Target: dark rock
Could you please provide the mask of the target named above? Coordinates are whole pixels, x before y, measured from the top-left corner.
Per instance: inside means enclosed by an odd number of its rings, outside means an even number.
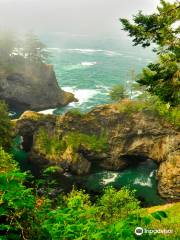
[[[63,91],[58,85],[57,81],[52,65],[48,65],[42,64],[37,66],[31,65],[25,64],[27,65],[23,65],[12,72],[7,72],[0,75],[0,99],[5,100],[9,104],[10,108],[18,111],[33,110],[38,110],[38,111],[50,108],[54,108],[66,105],[71,102],[76,101],[73,94]]]

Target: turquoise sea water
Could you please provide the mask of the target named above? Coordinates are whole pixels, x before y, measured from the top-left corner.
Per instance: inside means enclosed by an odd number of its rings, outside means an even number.
[[[81,35],[72,35],[64,33],[51,33],[51,34],[43,35],[42,38],[46,43],[51,56],[50,61],[54,66],[58,82],[62,89],[74,93],[79,102],[77,103],[72,103],[67,107],[46,112],[53,112],[56,114],[60,114],[71,108],[75,107],[79,108],[83,111],[87,111],[96,105],[111,102],[108,93],[112,86],[122,83],[128,88],[131,77],[130,71],[134,70],[137,74],[141,72],[142,68],[152,61],[155,57],[150,49],[145,50],[139,47],[132,47],[132,43],[127,39],[123,39],[119,36],[110,37],[92,37]]]
[[[157,190],[157,186],[156,173],[157,165],[152,160],[148,159],[147,161],[143,162],[138,165],[133,167],[129,167],[129,168],[122,171],[114,171],[100,170],[94,169],[90,175],[81,178],[82,186],[85,186],[89,191],[96,192],[101,191],[104,187],[111,186],[116,188],[120,188],[125,185],[131,189],[136,189],[136,196],[146,205],[155,205],[165,203],[165,201],[158,195]]]

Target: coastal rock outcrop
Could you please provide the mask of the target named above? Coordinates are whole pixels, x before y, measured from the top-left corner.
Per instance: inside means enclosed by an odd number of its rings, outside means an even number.
[[[165,198],[173,199],[178,200],[180,199],[180,152],[175,152],[173,155],[173,153],[168,156],[167,160],[161,163],[159,168],[158,170],[158,174],[157,174],[159,182],[158,186],[158,190],[161,196]]]
[[[23,64],[10,71],[6,71],[0,72],[0,99],[5,101],[9,104],[10,108],[21,112],[28,109],[31,110],[42,110],[50,108],[55,108],[61,106],[67,105],[67,104],[76,100],[73,94],[63,91],[58,85],[56,77],[52,65],[40,64],[37,66],[30,64]]]
[[[154,160],[158,166],[157,176],[159,193],[165,198],[170,199],[180,199],[180,183],[179,179],[180,161],[179,153],[180,139],[180,134],[178,130],[157,115],[144,108],[139,108],[137,102],[126,100],[121,103],[108,105],[100,106],[85,114],[79,114],[75,112],[69,112],[62,116],[44,115],[32,112],[26,112],[19,119],[14,121],[16,132],[23,136],[26,147],[30,146],[29,150],[31,158],[34,164],[40,164],[44,166],[56,164],[66,171],[79,175],[86,174],[90,172],[93,165],[111,170],[122,170],[129,166],[136,165],[140,162],[149,159]]]

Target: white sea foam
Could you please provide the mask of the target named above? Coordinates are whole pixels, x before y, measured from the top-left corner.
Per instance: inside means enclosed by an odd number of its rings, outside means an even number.
[[[108,173],[106,178],[103,178],[102,182],[105,186],[106,185],[110,183],[115,182],[117,177],[119,173],[109,173],[111,172]]]
[[[79,89],[75,91],[75,97],[79,100],[79,104],[81,104],[88,101],[89,99],[93,97],[97,94],[98,94],[98,91],[94,89]]]
[[[84,68],[91,67],[97,64],[97,62],[81,62],[81,63],[73,65],[68,65],[64,67],[64,70],[68,71]]]
[[[133,91],[132,93],[132,97],[131,95],[132,99],[134,99],[141,95],[142,93],[142,91]],[[130,91],[129,94],[131,94]]]
[[[96,88],[99,89],[103,89],[107,91],[108,91],[112,88],[111,87],[103,85],[96,84]]]
[[[149,176],[151,179],[154,175],[156,171],[157,170],[153,170],[150,174]]]
[[[136,178],[134,182],[134,184],[141,185],[141,186],[145,186],[152,187],[152,179],[156,171],[157,170],[154,170],[150,172],[149,177],[144,179],[145,178]]]
[[[102,52],[106,50],[98,49],[82,49],[76,48],[74,49],[65,49],[63,50],[70,51],[74,51],[83,53],[87,54],[85,53],[89,53]]]
[[[86,102],[88,102],[88,100],[92,98],[99,93],[100,93],[100,91],[95,89],[76,89],[72,87],[62,87],[63,90],[66,91],[73,93],[78,100],[80,102],[74,103],[70,103],[70,106],[77,106],[82,104]]]
[[[64,52],[62,51],[66,52],[64,51],[74,52],[78,52],[82,54],[88,54],[99,53],[106,54],[104,55],[111,57],[116,56],[120,56],[124,55],[122,53],[110,50],[102,49],[85,49],[75,48],[63,49],[59,48],[55,48],[51,47],[53,48],[46,48],[47,51],[51,51]],[[134,56],[127,56],[129,57],[133,57],[134,59]],[[127,57],[126,55],[125,57]]]
[[[8,115],[11,117],[15,116],[16,114],[16,112],[10,111]]]
[[[81,62],[81,65],[86,67],[91,66],[93,66],[97,64],[97,62]]]
[[[52,113],[56,110],[54,109],[47,109],[45,110],[39,111],[39,113],[47,115],[50,114],[54,114]]]
[[[108,56],[122,56],[123,54],[121,53],[109,50],[101,49],[82,49],[77,48],[73,49],[64,49],[64,51],[72,51],[79,52],[83,54],[87,54],[98,53],[103,53]]]
[[[145,179],[141,178],[137,178],[134,180],[134,184],[137,185],[145,186],[152,187],[152,181],[150,177],[149,177]]]
[[[66,86],[68,87],[62,87],[63,90],[67,92],[70,92],[74,94],[75,88],[76,87],[70,87]]]
[[[54,47],[50,47],[45,49],[46,52],[50,52],[54,54],[55,53],[60,53],[64,50],[63,49]]]
[[[58,48],[54,48],[56,47],[52,48],[54,47],[50,47],[45,49],[52,51],[50,50],[58,51],[62,49]]]
[[[112,57],[115,56],[122,56],[123,54],[118,52],[112,51],[104,51],[105,55]]]

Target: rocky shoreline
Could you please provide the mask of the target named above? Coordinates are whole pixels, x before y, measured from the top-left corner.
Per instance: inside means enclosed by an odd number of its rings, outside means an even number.
[[[61,175],[66,172],[78,175],[84,175],[90,173],[92,164],[95,162],[98,166],[104,169],[121,171],[129,166],[135,165],[142,161],[146,161],[146,159],[151,159],[160,165],[157,172],[158,186],[158,192],[164,198],[170,200],[180,200],[180,157],[179,153],[180,135],[179,131],[169,124],[145,109],[135,109],[136,103],[130,100],[126,100],[121,103],[101,106],[98,107],[88,113],[84,114],[69,112],[61,116],[45,115],[34,112],[25,112],[18,120],[13,120],[14,128],[17,134],[21,135],[24,140],[23,145],[25,150],[30,152],[29,161],[37,167],[40,171],[49,166],[58,166]],[[44,139],[48,142],[49,150],[46,149]]]

